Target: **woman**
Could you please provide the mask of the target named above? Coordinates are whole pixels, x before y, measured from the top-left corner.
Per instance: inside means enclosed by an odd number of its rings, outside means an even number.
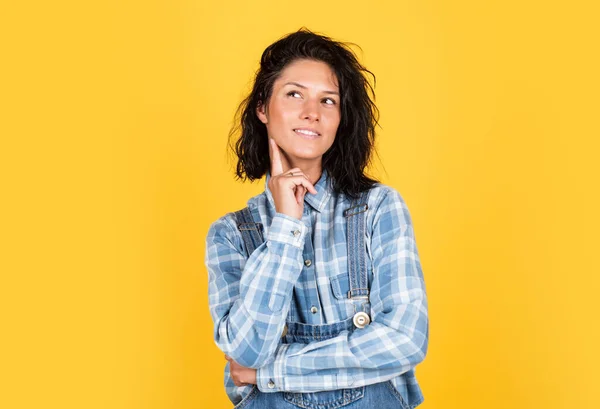
[[[278,40],[264,51],[250,96],[239,106],[241,135],[234,148],[238,158],[237,177],[253,180],[266,176],[265,192],[248,200],[246,209],[223,216],[211,225],[207,238],[206,264],[209,272],[209,299],[216,345],[226,354],[225,389],[235,408],[381,408],[414,408],[424,400],[415,375],[415,366],[425,358],[428,342],[428,322],[426,293],[409,210],[397,191],[364,175],[372,153],[378,114],[365,73],[369,73],[346,45],[304,29]]]

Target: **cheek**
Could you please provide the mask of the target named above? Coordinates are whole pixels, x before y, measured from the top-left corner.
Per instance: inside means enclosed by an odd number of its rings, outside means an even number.
[[[336,112],[336,113],[333,112],[326,116],[326,123],[324,120],[324,125],[326,125],[327,129],[329,132],[334,134],[335,135],[339,126],[340,120],[340,114]]]
[[[273,124],[278,126],[282,126],[289,122],[291,118],[295,118],[298,109],[297,104],[294,104],[294,101],[279,100],[281,101],[275,101],[270,107],[270,120]]]

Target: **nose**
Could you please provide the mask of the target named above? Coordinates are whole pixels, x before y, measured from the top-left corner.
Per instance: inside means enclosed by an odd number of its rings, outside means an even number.
[[[302,119],[307,119],[311,121],[319,121],[320,117],[319,104],[317,100],[313,99],[307,99],[304,104],[302,112]]]

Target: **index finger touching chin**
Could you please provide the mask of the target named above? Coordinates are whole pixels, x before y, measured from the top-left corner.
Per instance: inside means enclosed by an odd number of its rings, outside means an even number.
[[[271,176],[275,176],[283,173],[283,168],[279,148],[273,138],[269,138],[270,157],[271,161]]]

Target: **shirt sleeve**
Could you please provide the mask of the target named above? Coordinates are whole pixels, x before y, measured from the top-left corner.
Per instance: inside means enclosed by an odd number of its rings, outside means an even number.
[[[239,364],[251,368],[257,368],[272,360],[281,336],[289,308],[294,286],[302,270],[302,251],[306,234],[308,229],[302,221],[277,212],[273,219],[264,242],[247,259],[242,243],[241,235],[229,217],[225,216],[212,224],[207,235],[206,244],[205,262],[208,272],[209,307],[214,326],[213,336],[217,347]]]
[[[313,392],[368,385],[389,380],[413,368],[424,359],[427,352],[429,328],[425,284],[416,245],[413,226],[407,207],[397,191],[389,189],[377,208],[372,227],[371,243],[373,262],[373,279],[370,292],[371,314],[371,323],[365,327],[352,332],[344,331],[334,338],[304,344],[300,343],[282,344],[277,348],[273,361],[257,370],[257,387],[264,392]]]

